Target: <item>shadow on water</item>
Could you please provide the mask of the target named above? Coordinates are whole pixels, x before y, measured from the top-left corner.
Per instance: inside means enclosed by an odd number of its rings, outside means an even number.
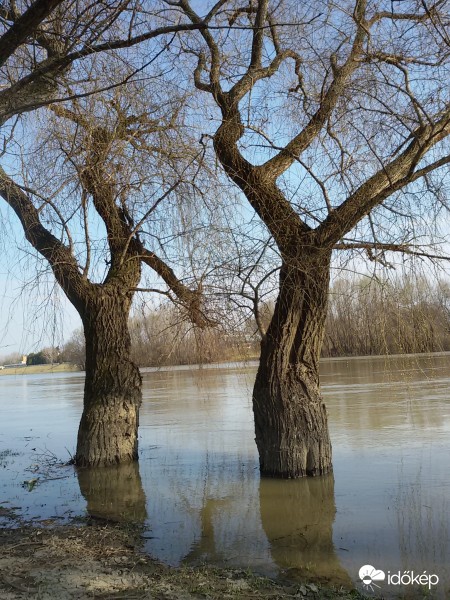
[[[260,507],[262,524],[270,545],[272,558],[279,568],[291,578],[313,580],[323,583],[330,583],[351,588],[352,582],[347,572],[341,565],[333,543],[333,524],[336,512],[333,474],[322,477],[282,481],[263,478],[260,483]]]
[[[84,469],[77,469],[77,473],[80,490],[87,503],[87,511],[90,517],[107,521],[126,523],[143,524],[147,517],[146,498],[142,484],[138,462],[108,467]]]

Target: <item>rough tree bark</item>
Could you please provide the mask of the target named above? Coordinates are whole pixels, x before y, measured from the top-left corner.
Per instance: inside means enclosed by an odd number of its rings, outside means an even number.
[[[184,304],[193,321],[201,325],[207,322],[202,315],[199,295],[180,282],[171,268],[158,256],[146,249],[139,235],[139,228],[132,219],[124,197],[118,207],[116,184],[108,169],[111,149],[117,141],[126,142],[132,135],[134,140],[139,137],[139,131],[128,125],[149,126],[146,115],[129,117],[117,107],[117,122],[112,126],[90,122],[87,116],[65,108],[51,107],[54,113],[84,129],[86,155],[80,176],[80,182],[106,227],[110,257],[110,265],[107,277],[102,284],[89,283],[87,290],[78,297],[76,304],[83,322],[86,344],[86,374],[83,413],[79,428],[75,461],[78,466],[98,466],[124,463],[138,459],[138,429],[141,398],[141,376],[130,355],[131,343],[128,320],[132,299],[140,280],[142,263],[146,263],[163,279],[180,303]],[[162,127],[156,123],[151,127]]]
[[[84,397],[84,407],[78,434],[76,464],[80,466],[93,466],[104,464],[124,463],[138,458],[138,436],[139,410],[141,402],[141,378],[138,367],[130,360],[130,335],[128,329],[128,319],[131,302],[131,296],[119,288],[113,287],[109,290],[104,289],[89,298],[86,308],[82,316],[86,342],[86,371]]]
[[[320,393],[318,368],[326,318],[331,252],[309,253],[309,262],[304,255],[298,259],[285,260],[280,273],[280,289],[273,317],[266,334],[261,343],[261,356],[253,393],[253,405],[255,422],[256,442],[258,448],[261,475],[272,477],[295,477],[321,475],[332,470],[331,444],[329,439],[326,408]]]

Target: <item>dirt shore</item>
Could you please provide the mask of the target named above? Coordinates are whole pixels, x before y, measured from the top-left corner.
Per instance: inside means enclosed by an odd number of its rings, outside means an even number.
[[[28,525],[15,528],[3,527],[0,531],[0,599],[5,600],[22,600],[31,598],[40,600],[119,599],[129,600],[140,599],[182,600],[195,599],[293,599],[340,599],[345,600],[363,598],[356,592],[326,589],[307,583],[285,583],[259,577],[248,571],[215,568],[210,566],[170,568],[155,561],[140,551],[140,532],[120,525],[91,521],[84,523],[54,527],[36,527]]]

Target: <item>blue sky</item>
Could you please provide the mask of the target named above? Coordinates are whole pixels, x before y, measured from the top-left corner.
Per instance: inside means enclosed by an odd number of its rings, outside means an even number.
[[[0,357],[16,352],[28,354],[50,345],[58,345],[69,338],[74,329],[82,325],[75,310],[59,288],[55,287],[52,275],[43,269],[44,265],[36,262],[35,254],[24,238],[23,232],[14,213],[2,202],[0,206],[1,227],[0,232]],[[37,275],[39,280],[36,286]]]
[[[22,290],[23,280],[5,275],[2,264],[0,278],[0,357],[16,352],[26,354],[36,351],[44,347],[60,345],[69,338],[73,330],[81,326],[81,322],[75,310],[65,298],[59,289],[53,298],[47,299],[37,291],[31,294],[29,289]]]

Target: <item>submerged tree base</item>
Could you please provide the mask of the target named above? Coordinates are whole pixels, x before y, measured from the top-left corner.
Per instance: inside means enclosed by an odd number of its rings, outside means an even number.
[[[322,476],[333,473],[333,467],[331,466],[321,471],[313,470],[309,471],[307,470],[298,470],[291,468],[285,471],[278,469],[272,470],[268,470],[261,467],[260,470],[261,477],[267,478],[288,479],[296,479],[304,477],[315,477]]]
[[[140,398],[140,394],[137,394],[137,398],[133,400],[122,398],[113,401],[109,398],[104,402],[98,401],[84,410],[79,429],[77,449],[75,460],[75,464],[80,467],[90,467],[107,466],[132,462],[138,459],[138,442],[137,438]]]
[[[262,477],[266,477],[286,479],[292,479],[304,477],[315,477],[322,476],[332,473],[331,446],[329,442],[326,444],[322,441],[318,441],[308,445],[300,441],[295,440],[287,449],[279,449],[280,445],[276,445],[275,448],[267,448],[264,444],[264,449],[260,451],[260,472]]]
[[[326,406],[322,400],[319,387],[316,383],[307,385],[295,377],[286,376],[281,382],[277,376],[270,379],[272,386],[266,386],[267,372],[260,366],[256,379],[253,397],[253,403],[255,418],[255,438],[259,453],[260,469],[262,477],[283,478],[298,478],[308,476],[321,476],[332,472],[332,448],[329,435]]]

